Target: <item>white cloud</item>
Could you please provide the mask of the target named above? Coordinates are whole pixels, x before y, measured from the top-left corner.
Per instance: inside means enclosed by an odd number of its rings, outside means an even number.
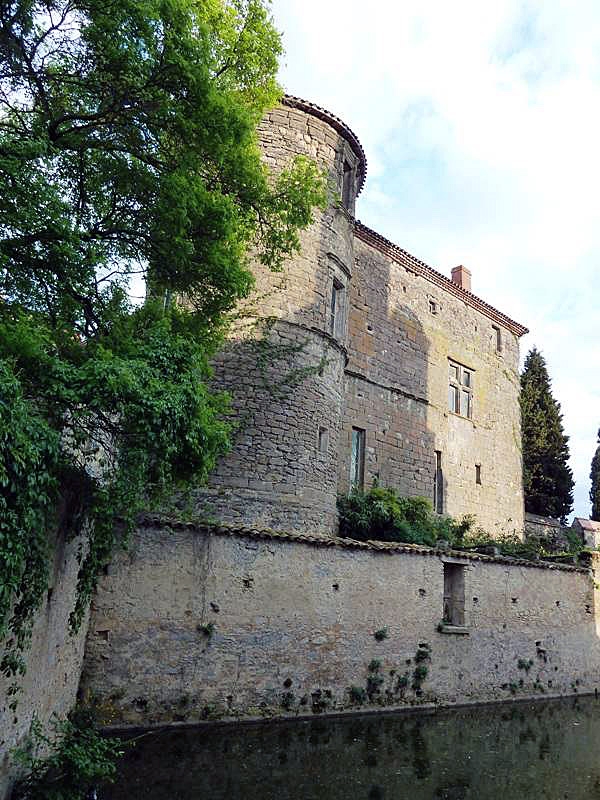
[[[532,329],[523,342],[523,352],[535,343],[547,357],[556,397],[562,405],[577,485],[576,514],[588,516],[588,474],[600,420],[600,379],[599,318],[597,307],[600,253],[597,194],[600,183],[600,7],[596,2],[548,0],[542,4],[507,0],[491,3],[462,0],[452,3],[430,0],[418,4],[380,0],[367,6],[354,0],[275,0],[272,10],[288,51],[281,79],[287,90],[320,104],[342,117],[356,131],[367,153],[370,174],[357,213],[364,222],[446,273],[459,262],[472,268],[475,292]]]

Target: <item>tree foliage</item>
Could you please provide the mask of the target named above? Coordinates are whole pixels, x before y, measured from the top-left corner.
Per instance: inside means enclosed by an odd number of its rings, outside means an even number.
[[[569,457],[568,437],[564,433],[560,405],[552,395],[551,384],[545,361],[541,353],[534,348],[527,355],[521,377],[521,405],[525,507],[528,512],[554,517],[564,521],[573,508],[573,475],[568,463]]]
[[[590,473],[591,485],[590,491],[591,513],[590,518],[596,521],[600,521],[600,429],[598,432],[598,445],[591,463],[591,469]]]
[[[227,398],[210,392],[208,359],[221,341],[228,313],[253,285],[247,251],[275,270],[299,247],[298,230],[311,222],[312,208],[325,202],[324,179],[312,163],[300,158],[279,175],[271,178],[262,162],[256,139],[256,123],[280,95],[275,79],[281,44],[262,0],[8,0],[0,4],[0,431],[0,640],[8,638],[1,669],[8,675],[24,669],[19,655],[46,587],[48,535],[57,527],[73,536],[87,519],[88,538],[81,551],[78,599],[71,622],[78,626],[98,572],[139,509],[183,481],[202,481],[228,443]],[[132,304],[131,293],[143,296],[150,290],[143,305]],[[171,298],[186,295],[185,308],[177,307]]]

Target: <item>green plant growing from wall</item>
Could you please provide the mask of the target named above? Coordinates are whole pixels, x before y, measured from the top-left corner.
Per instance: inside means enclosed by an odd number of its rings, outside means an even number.
[[[533,660],[529,659],[525,659],[519,658],[517,664],[519,670],[524,670],[527,674],[533,665]]]
[[[208,638],[210,639],[214,633],[215,629],[215,625],[212,621],[207,623],[200,624],[197,626],[197,630]]]
[[[355,705],[362,705],[366,702],[367,698],[367,692],[363,687],[352,685],[348,688],[348,691],[351,703]]]
[[[39,720],[33,719],[29,735],[23,745],[14,752],[15,762],[28,774],[15,785],[12,796],[16,800],[85,800],[96,787],[114,781],[117,761],[124,754],[123,743],[118,739],[104,737],[97,733],[87,715],[66,720],[52,719],[49,732],[45,732]]]
[[[236,3],[144,0],[108,4],[103,0],[6,0],[0,13],[0,184],[0,484],[0,642],[4,643],[0,672],[13,677],[25,672],[23,653],[48,584],[49,553],[56,531],[68,539],[83,534],[77,594],[70,627],[79,628],[100,570],[129,535],[139,511],[162,503],[178,486],[202,482],[229,444],[228,398],[211,390],[209,360],[223,341],[230,311],[253,288],[249,250],[267,267],[279,271],[287,257],[299,249],[298,231],[311,223],[313,208],[326,205],[326,185],[315,164],[301,156],[272,180],[261,159],[255,131],[260,118],[282,95],[275,78],[282,45],[263,0]]]
[[[385,640],[389,638],[389,635],[387,627],[383,627],[383,628],[376,630],[373,635],[376,641],[380,642]]]

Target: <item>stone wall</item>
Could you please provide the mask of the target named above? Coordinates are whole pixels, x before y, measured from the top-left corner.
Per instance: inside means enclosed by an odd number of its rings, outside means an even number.
[[[77,540],[66,543],[59,537],[54,550],[54,563],[50,579],[50,589],[43,605],[36,618],[31,644],[26,658],[27,674],[19,681],[23,691],[18,695],[18,704],[16,710],[11,710],[9,706],[13,698],[6,693],[12,681],[0,676],[0,797],[4,797],[14,772],[11,766],[10,750],[18,745],[28,730],[35,715],[45,726],[54,713],[63,718],[73,706],[78,688],[83,658],[83,650],[88,621],[87,616],[83,621],[80,631],[75,637],[68,633],[68,619],[74,605],[78,570],[77,551],[81,543]]]
[[[274,273],[255,264],[255,292],[241,307],[228,343],[214,363],[216,386],[231,393],[239,431],[230,454],[219,461],[207,491],[198,492],[198,511],[227,519],[300,530],[306,525],[326,531],[335,530],[338,460],[347,319],[343,289],[349,281],[353,263],[353,224],[347,210],[332,202],[301,235],[302,252],[287,263],[283,273]],[[332,125],[299,108],[282,106],[270,112],[258,130],[266,163],[275,174],[286,167],[298,153],[311,157],[326,173],[331,184],[341,190],[344,163],[351,164],[355,173],[352,206],[360,174],[357,154]],[[342,288],[334,325],[330,324],[333,283]]]
[[[527,512],[525,514],[525,537],[544,546],[548,551],[564,551],[572,549],[572,539],[577,536],[577,532],[571,527],[561,524],[559,520],[553,518],[540,516]]]
[[[456,517],[471,513],[491,535],[523,531],[523,507],[518,360],[518,337],[525,329],[468,292],[457,292],[456,285],[353,219],[355,199],[364,179],[365,157],[355,135],[334,116],[306,102],[286,97],[283,105],[269,112],[258,129],[265,162],[276,175],[298,154],[307,155],[322,167],[336,193],[346,198],[346,205],[334,199],[301,236],[302,251],[287,262],[282,273],[273,273],[255,264],[255,293],[241,306],[228,343],[215,362],[215,384],[231,393],[238,432],[230,454],[220,460],[206,490],[197,490],[197,511],[204,517],[301,531],[307,527],[329,533],[337,530],[336,495],[349,490],[353,427],[365,431],[365,487],[375,479],[408,495],[433,496],[436,469],[439,509]],[[474,379],[471,419],[448,411],[449,359],[469,369]],[[343,188],[350,173],[350,193]]]
[[[325,538],[237,529],[167,528],[151,522],[136,535],[129,553],[121,556],[109,575],[102,578],[93,607],[82,686],[94,694],[113,720],[127,724],[152,724],[226,716],[314,712],[372,705],[446,704],[590,692],[600,683],[600,652],[597,621],[598,599],[591,573],[575,567],[444,552],[412,545],[371,545]],[[443,626],[445,563],[463,571],[464,587],[464,627]]]
[[[443,481],[443,511],[452,515],[475,514],[480,525],[493,535],[516,532],[523,535],[523,510],[518,358],[518,337],[507,328],[501,328],[501,350],[497,350],[495,323],[478,309],[432,283],[404,264],[357,237],[355,243],[356,262],[350,290],[349,357],[345,397],[344,434],[340,459],[340,488],[347,489],[350,458],[349,445],[352,426],[366,428],[367,451],[365,484],[377,477],[382,484],[394,486],[403,494],[433,496],[436,450],[441,454]],[[473,379],[472,419],[448,411],[449,359],[470,369]]]

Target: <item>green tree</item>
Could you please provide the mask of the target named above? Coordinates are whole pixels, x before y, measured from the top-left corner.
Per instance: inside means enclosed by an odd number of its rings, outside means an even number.
[[[523,474],[526,510],[532,513],[554,517],[564,521],[573,508],[573,477],[568,462],[569,457],[568,438],[564,433],[559,403],[552,397],[551,384],[544,358],[534,347],[527,355],[521,377],[521,407],[523,454]]]
[[[0,430],[0,641],[7,640],[1,668],[8,675],[25,669],[20,655],[45,588],[49,534],[58,526],[71,535],[86,529],[73,627],[78,625],[100,569],[131,525],[137,512],[183,481],[202,481],[228,443],[227,398],[210,392],[208,359],[222,340],[228,313],[253,285],[247,251],[275,270],[299,247],[298,230],[312,222],[312,208],[325,202],[324,179],[313,163],[301,158],[273,178],[262,163],[256,137],[256,124],[281,95],[275,77],[281,42],[262,0],[6,0],[0,4]],[[145,303],[131,303],[132,292],[143,297],[149,287]],[[187,297],[184,308],[172,302],[174,296]]]
[[[591,470],[590,474],[591,484],[590,492],[591,512],[591,520],[600,521],[600,429],[598,432],[598,445],[591,463]]]

